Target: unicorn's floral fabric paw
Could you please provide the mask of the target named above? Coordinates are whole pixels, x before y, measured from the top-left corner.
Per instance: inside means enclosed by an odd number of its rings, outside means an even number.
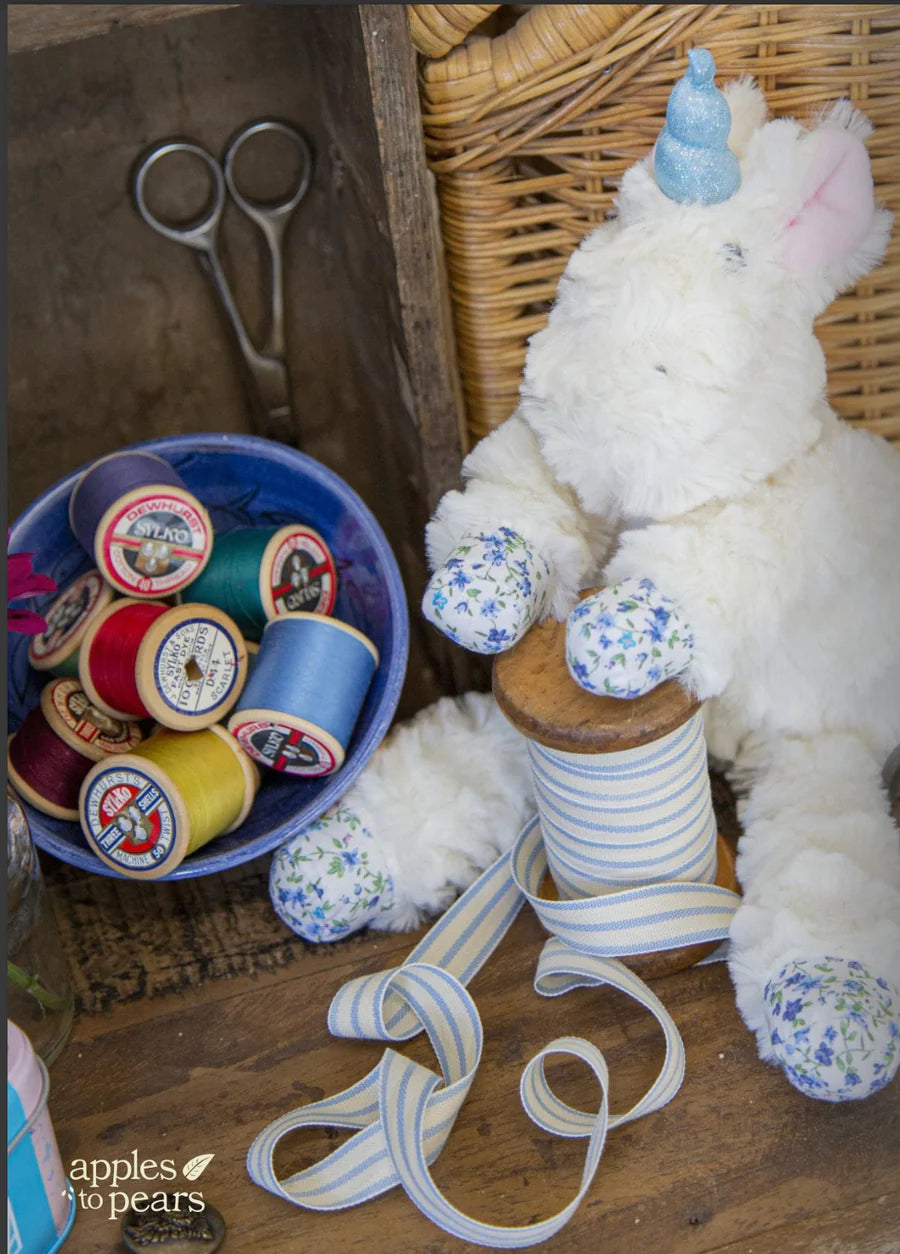
[[[423,616],[447,636],[465,648],[481,654],[496,654],[511,648],[542,614],[546,603],[549,574],[548,564],[521,535],[506,526],[466,536],[450,557],[432,576],[422,602]]]
[[[766,1019],[774,1056],[790,1082],[804,1094],[832,1102],[865,1098],[889,1084],[900,1064],[900,993],[889,981],[860,962],[833,957],[816,960],[792,961],[765,988]]]
[[[569,671],[580,686],[595,694],[620,698],[634,698],[645,694],[664,681],[681,673],[690,663],[694,646],[693,632],[681,618],[673,601],[661,593],[649,579],[630,578],[597,592],[579,603],[569,614],[566,633],[566,655]]]

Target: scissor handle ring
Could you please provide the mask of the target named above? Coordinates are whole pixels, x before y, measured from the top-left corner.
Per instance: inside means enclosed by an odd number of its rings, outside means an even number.
[[[310,148],[302,134],[290,125],[274,119],[263,119],[241,130],[228,146],[224,158],[224,176],[229,191],[233,199],[243,212],[252,218],[261,217],[271,220],[284,219],[292,213],[307,191],[311,177],[312,159]],[[247,140],[262,132],[275,132],[284,135],[294,143],[302,156],[302,166],[297,186],[291,194],[282,201],[274,202],[260,202],[244,196],[236,186],[234,171],[234,162],[240,149]]]
[[[199,249],[209,248],[223,213],[226,193],[225,180],[219,162],[203,147],[187,141],[174,140],[162,143],[153,149],[141,160],[134,178],[134,195],[137,208],[144,221],[162,235],[177,242]],[[202,218],[185,226],[172,225],[157,217],[147,206],[144,193],[144,186],[147,175],[152,166],[166,155],[182,151],[202,159],[213,178],[213,196],[211,206]]]

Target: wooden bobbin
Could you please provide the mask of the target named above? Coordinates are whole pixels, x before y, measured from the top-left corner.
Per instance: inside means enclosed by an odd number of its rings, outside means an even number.
[[[45,686],[41,693],[40,710],[47,727],[54,736],[83,759],[83,776],[89,772],[93,764],[113,756],[120,756],[136,749],[145,738],[137,723],[117,720],[95,707],[81,688],[78,678],[58,677]],[[30,805],[49,816],[64,820],[77,821],[79,816],[77,804],[67,806],[42,795],[35,783],[22,774],[8,748],[8,775],[19,793]],[[17,733],[9,738],[9,746],[15,739]]]
[[[92,620],[112,602],[116,593],[104,580],[99,570],[94,569],[81,574],[57,597],[45,613],[46,629],[31,638],[28,654],[29,664],[36,670],[57,672],[62,675],[77,675],[78,650]]]
[[[492,687],[497,703],[510,722],[527,738],[555,751],[595,755],[637,748],[668,735],[689,720],[701,706],[676,680],[669,680],[643,696],[629,700],[594,695],[581,688],[570,675],[565,660],[566,623],[548,620],[532,628],[512,649],[494,659]],[[657,978],[690,967],[712,953],[720,942],[709,942],[621,958],[640,978]],[[717,837],[717,885],[737,892],[732,851],[719,833]],[[554,900],[559,896],[548,872],[541,895]]]
[[[138,645],[135,660],[135,683],[145,713],[119,710],[107,702],[95,683],[91,672],[96,639],[107,622],[137,602],[132,598],[119,598],[94,617],[82,641],[79,660],[79,675],[82,688],[97,708],[117,719],[151,718],[169,729],[187,732],[201,729],[224,719],[241,694],[247,675],[247,655],[244,638],[231,618],[216,607],[195,603],[171,607],[151,624]]]
[[[162,765],[140,752],[113,757],[96,764],[87,775],[81,788],[79,816],[82,830],[89,848],[105,865],[127,877],[145,880],[157,879],[174,872],[184,858],[218,836],[233,832],[246,820],[261,782],[259,771],[232,736],[219,724],[195,732],[183,733],[159,726],[145,744],[149,754],[157,736],[169,737],[170,744],[180,738],[186,755],[198,736],[215,736],[234,756],[242,775],[242,800],[238,812],[228,825],[198,840],[188,805],[178,783]],[[110,842],[109,834],[123,811],[136,809],[142,797],[148,804],[139,807],[143,817],[140,837]]]
[[[214,534],[211,520],[204,506],[180,481],[172,483],[173,469],[163,458],[143,452],[142,461],[164,465],[165,473],[155,482],[153,470],[148,470],[148,481],[123,492],[110,502],[95,525],[92,549],[82,537],[105,580],[121,594],[138,599],[158,599],[172,595],[185,588],[203,571],[211,556]],[[98,468],[130,456],[126,450],[97,459],[83,474],[73,489],[69,505],[69,519],[74,533],[78,535],[76,499],[84,490],[85,481],[97,474]]]

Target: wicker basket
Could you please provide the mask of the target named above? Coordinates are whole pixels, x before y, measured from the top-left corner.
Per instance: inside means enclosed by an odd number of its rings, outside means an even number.
[[[604,219],[624,169],[649,152],[661,128],[671,87],[685,69],[689,47],[706,46],[715,54],[719,82],[745,72],[758,79],[773,113],[804,117],[843,95],[864,110],[875,126],[869,149],[879,198],[900,217],[900,6],[830,5],[529,5],[409,5],[413,40],[423,54],[422,93],[427,156],[436,175],[470,437],[474,443],[515,409],[528,338],[543,326],[566,259],[586,233]],[[900,232],[897,228],[886,264],[832,304],[816,325],[828,358],[830,400],[841,416],[900,441]],[[465,34],[488,16],[499,35]]]

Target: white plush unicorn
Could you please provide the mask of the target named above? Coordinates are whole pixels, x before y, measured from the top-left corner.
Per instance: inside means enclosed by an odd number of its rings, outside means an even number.
[[[446,494],[427,530],[433,575],[422,606],[428,619],[464,647],[489,654],[510,647],[536,620],[567,617],[568,668],[583,688],[628,700],[673,675],[705,702],[707,741],[742,797],[738,874],[744,895],[731,928],[729,961],[739,1007],[765,1058],[778,1062],[800,1090],[831,1101],[866,1096],[891,1080],[900,1060],[900,838],[889,813],[881,769],[900,739],[900,455],[884,441],[841,421],[825,402],[826,366],[812,323],[837,293],[873,269],[884,253],[891,220],[874,202],[864,117],[842,101],[807,129],[788,118],[767,122],[764,97],[749,79],[716,90],[710,54],[695,49],[688,74],[673,94],[658,149],[624,175],[616,217],[588,236],[567,265],[548,325],[531,340],[518,410],[464,461],[465,490]],[[512,839],[532,803],[522,742],[485,695],[441,702],[395,733],[339,807],[280,851],[272,867],[272,899],[285,921],[310,939],[331,939],[363,925],[401,929],[442,908]],[[599,584],[603,590],[578,603],[579,590]]]

